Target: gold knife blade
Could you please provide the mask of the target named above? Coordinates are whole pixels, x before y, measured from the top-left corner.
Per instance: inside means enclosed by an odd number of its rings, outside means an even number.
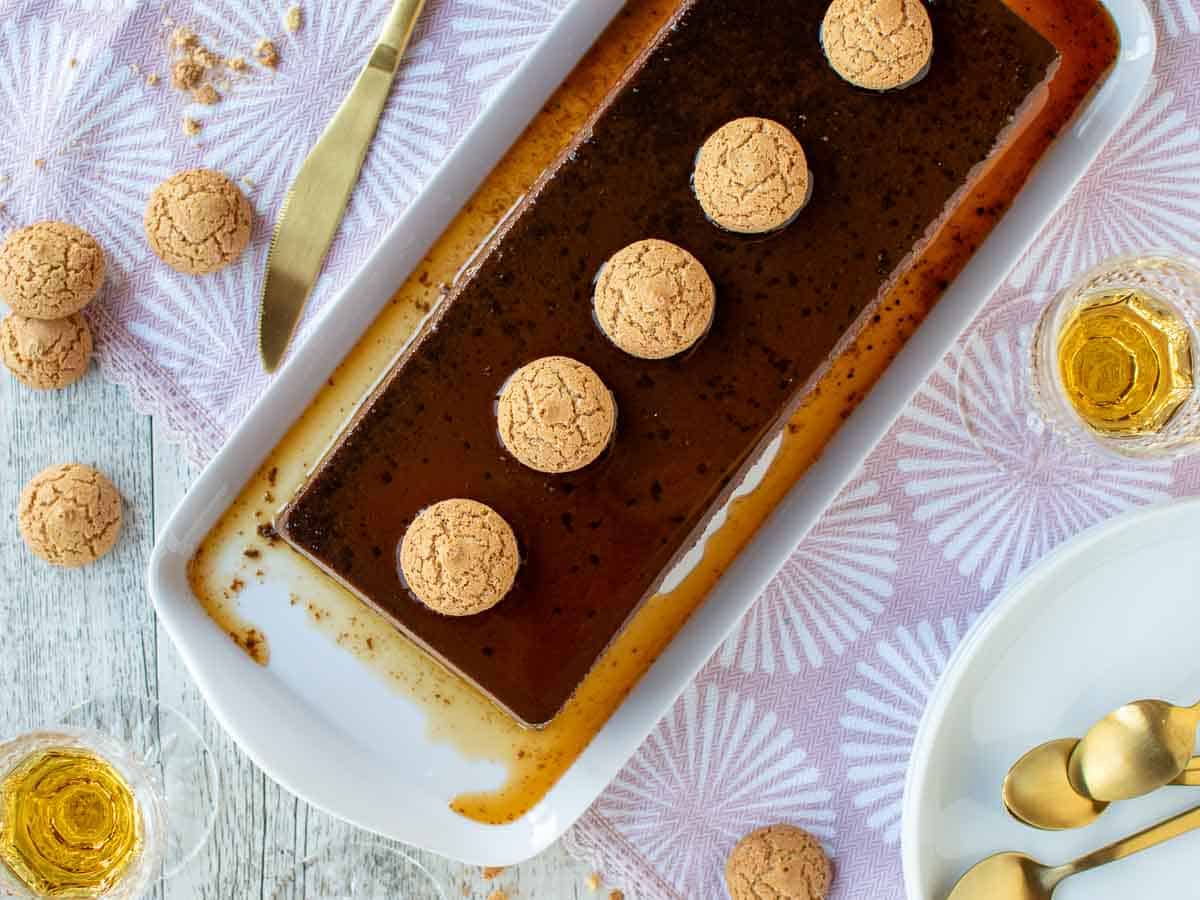
[[[259,315],[259,348],[265,371],[273,372],[284,355],[343,216],[394,81],[394,77],[425,0],[396,0],[366,66],[303,162],[281,206],[269,249]]]

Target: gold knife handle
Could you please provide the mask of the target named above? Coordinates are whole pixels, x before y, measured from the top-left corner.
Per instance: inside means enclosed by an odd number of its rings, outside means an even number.
[[[274,371],[285,352],[339,226],[385,106],[395,74],[425,0],[396,0],[365,68],[306,157],[290,187],[278,217],[267,262],[259,325],[260,350],[266,371]]]
[[[423,7],[425,0],[397,0],[384,23],[376,49],[377,54],[381,48],[391,48],[395,54],[394,61],[391,66],[391,71],[395,71],[409,41]]]

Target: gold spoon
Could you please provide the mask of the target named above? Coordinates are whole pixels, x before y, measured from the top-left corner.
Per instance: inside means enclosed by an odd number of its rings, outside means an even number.
[[[951,891],[946,900],[1048,900],[1060,882],[1071,876],[1126,857],[1200,827],[1200,806],[1116,842],[1071,862],[1055,867],[1048,867],[1023,854],[1012,852],[998,854],[985,859],[968,870]]]
[[[1195,748],[1197,727],[1200,723],[1200,703],[1192,707],[1177,707],[1160,700],[1141,700],[1123,706],[1107,716],[1089,730],[1071,755],[1068,771],[1071,784],[1079,792],[1100,801],[1124,800],[1144,795],[1172,781],[1186,768]]]
[[[1002,797],[1008,812],[1022,823],[1044,830],[1063,830],[1083,827],[1098,818],[1111,805],[1104,801],[1098,801],[1081,794],[1072,787],[1068,775],[1068,763],[1079,740],[1074,737],[1047,742],[1032,749],[1014,764],[1005,777],[1002,788]],[[1184,770],[1170,784],[1200,787],[1200,757],[1193,757]]]

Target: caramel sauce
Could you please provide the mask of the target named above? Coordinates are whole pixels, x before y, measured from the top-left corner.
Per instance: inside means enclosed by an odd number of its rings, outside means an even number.
[[[241,617],[237,594],[229,592],[230,578],[264,570],[274,584],[288,584],[294,604],[304,604],[314,625],[391,681],[397,690],[428,709],[431,737],[450,742],[466,756],[503,762],[509,778],[498,791],[457,796],[452,807],[473,820],[490,823],[512,822],[531,808],[559,778],[688,618],[788,489],[798,480],[906,341],[999,218],[1036,163],[1115,58],[1115,33],[1103,9],[1088,0],[1047,0],[1012,4],[1014,10],[1053,43],[1061,54],[1056,70],[1008,133],[1002,147],[975,176],[950,215],[877,305],[852,342],[836,357],[786,425],[780,450],[755,491],[732,502],[725,524],[707,541],[701,561],[672,593],[649,598],[621,631],[560,713],[544,730],[527,730],[397,632],[392,624],[281,543],[268,525],[278,510],[269,497],[292,497],[368,391],[391,366],[425,316],[497,226],[548,166],[552,165],[647,42],[673,14],[674,6],[636,0],[629,4],[440,239],[205,540],[189,570],[193,590],[214,619],[233,636],[246,635],[253,627]],[[260,637],[264,652],[271,634]]]

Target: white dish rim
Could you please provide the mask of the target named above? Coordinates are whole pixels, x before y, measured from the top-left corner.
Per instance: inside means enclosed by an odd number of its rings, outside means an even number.
[[[186,566],[195,548],[393,293],[548,96],[623,4],[618,0],[573,0],[422,192],[388,232],[365,265],[330,305],[301,347],[297,347],[238,428],[196,480],[161,532],[148,565],[148,587],[159,617],[218,722],[267,775],[309,803],[367,830],[476,865],[511,865],[536,854],[562,835],[609,783],[736,624],[807,531],[885,433],[922,382],[994,292],[1114,132],[1138,104],[1150,85],[1156,46],[1152,22],[1142,0],[1107,0],[1123,42],[1119,60],[1088,104],[1045,155],[1003,219],[808,473],[788,494],[689,621],[554,788],[532,811],[512,826],[465,826],[457,838],[427,837],[418,813],[405,822],[386,820],[365,799],[322,783],[320,734],[303,731],[304,717],[286,717],[261,699],[252,703],[224,668],[249,661],[213,624],[187,588]]]
[[[951,700],[969,673],[972,662],[980,648],[1014,616],[1021,612],[1027,597],[1037,594],[1038,585],[1053,577],[1058,568],[1093,551],[1095,547],[1162,515],[1184,515],[1192,508],[1200,509],[1200,496],[1159,502],[1125,512],[1088,528],[1055,547],[1002,592],[973,624],[952,654],[926,706],[914,739],[902,802],[901,851],[906,896],[911,900],[929,900],[919,895],[922,871],[919,850],[924,814],[917,803],[930,776],[929,766],[936,736],[944,721]]]

